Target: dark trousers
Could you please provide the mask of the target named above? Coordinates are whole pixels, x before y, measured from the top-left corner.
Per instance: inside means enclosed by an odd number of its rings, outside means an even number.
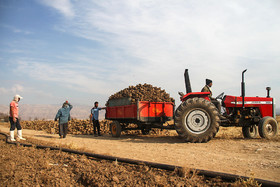
[[[65,124],[59,124],[59,136],[63,136],[63,138],[65,138],[67,134],[68,130],[68,123],[63,123]]]
[[[96,129],[97,127],[98,135],[100,135],[100,125],[99,120],[93,120],[94,132],[95,135],[96,133]]]
[[[221,105],[219,101],[215,99],[211,99],[211,102],[215,105],[219,112],[220,114],[221,112]]]
[[[14,122],[12,117],[9,117],[10,125],[11,123],[10,131],[14,131],[16,127],[18,129],[16,130],[21,130],[22,129],[18,118],[16,118],[16,122]]]

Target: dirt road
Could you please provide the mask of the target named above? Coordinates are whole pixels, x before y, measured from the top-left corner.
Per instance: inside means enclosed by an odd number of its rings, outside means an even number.
[[[57,135],[48,134],[44,132],[24,129],[23,133],[25,137],[52,143],[63,146],[67,146],[73,149],[83,149],[90,152],[115,156],[142,160],[170,164],[193,168],[224,172],[275,181],[280,182],[280,136],[273,140],[267,140],[259,138],[255,139],[243,139],[240,128],[221,128],[216,138],[207,143],[196,144],[192,143],[186,143],[177,137],[176,132],[171,133],[175,135],[168,136],[164,135],[163,136],[153,135],[146,136],[138,135],[126,135],[119,138],[113,138],[109,135],[105,135],[101,137],[95,137],[91,135],[68,135],[66,139],[59,139]],[[0,127],[0,131],[8,133],[10,129],[2,124]]]

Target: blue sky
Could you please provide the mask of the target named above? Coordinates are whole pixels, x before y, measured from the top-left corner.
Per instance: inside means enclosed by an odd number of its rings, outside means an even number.
[[[185,91],[183,74],[185,68],[189,69],[192,87],[193,91],[200,91],[205,83],[205,77],[213,80],[213,89],[214,95],[224,92],[229,95],[240,95],[241,72],[247,68],[246,79],[246,96],[266,96],[266,86],[272,86],[271,95],[280,101],[280,1],[276,0],[262,0],[234,1],[212,0],[205,1],[199,0],[152,0],[104,0],[100,1],[88,0],[79,1],[75,0],[28,0],[24,1],[8,0],[0,0],[0,104],[8,104],[16,93],[24,97],[22,104],[60,104],[66,99],[75,104],[90,105],[97,99],[103,106],[110,95],[126,87],[140,83],[148,83],[166,90],[176,99],[177,107],[180,103],[177,91]]]

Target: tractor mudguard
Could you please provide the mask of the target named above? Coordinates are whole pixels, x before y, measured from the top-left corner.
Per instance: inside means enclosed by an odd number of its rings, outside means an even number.
[[[187,99],[196,97],[198,98],[202,98],[207,100],[210,101],[209,97],[207,96],[210,95],[210,92],[192,92],[190,93],[189,93],[185,95],[180,98],[182,102],[187,100]]]

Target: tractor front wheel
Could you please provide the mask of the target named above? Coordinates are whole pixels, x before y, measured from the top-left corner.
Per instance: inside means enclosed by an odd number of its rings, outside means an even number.
[[[277,135],[278,131],[278,125],[276,120],[272,117],[265,117],[261,119],[258,126],[259,133],[262,138],[271,139]]]
[[[184,141],[196,143],[207,142],[215,136],[218,131],[219,127],[219,114],[217,109],[214,104],[209,101],[205,99],[195,97],[197,98],[191,98],[183,102],[177,109],[175,113],[175,128],[180,137],[186,140]]]
[[[251,125],[253,126],[246,126],[242,127],[242,131],[244,138],[250,138],[248,139],[256,138],[258,134],[258,127],[255,125]]]
[[[113,121],[110,125],[110,130],[113,137],[120,137],[122,129],[122,128],[119,122],[117,121]]]

